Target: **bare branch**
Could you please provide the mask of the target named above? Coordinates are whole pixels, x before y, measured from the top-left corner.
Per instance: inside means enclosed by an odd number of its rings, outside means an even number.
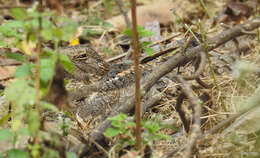
[[[131,23],[129,19],[128,15],[123,4],[121,0],[116,0],[117,3],[119,7],[120,11],[122,14],[125,20],[126,24],[128,28],[131,28]]]
[[[200,135],[201,132],[200,127],[200,123],[201,107],[199,104],[199,99],[192,93],[193,91],[191,87],[189,85],[183,78],[182,76],[178,75],[174,78],[178,79],[176,80],[181,83],[182,89],[182,90],[187,98],[189,99],[189,101],[193,107],[194,111],[194,113],[193,118],[194,122],[192,125],[192,133],[191,133],[189,141],[184,153],[183,153],[182,157],[185,158],[189,158],[190,156],[191,151],[197,139]]]
[[[139,40],[138,42],[137,22],[136,11],[136,0],[131,0],[132,5],[131,8],[132,20],[133,38],[134,59],[135,69],[135,105],[136,103],[135,110],[136,128],[135,135],[136,133],[136,147],[137,149],[141,149],[141,93],[140,78],[139,59],[139,53],[140,55],[138,44]]]

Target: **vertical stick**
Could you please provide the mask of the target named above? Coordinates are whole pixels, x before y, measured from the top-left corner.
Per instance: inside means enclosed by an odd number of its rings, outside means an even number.
[[[131,0],[132,5],[131,6],[132,23],[133,35],[133,42],[135,67],[135,87],[136,91],[135,96],[135,102],[136,104],[135,109],[136,127],[136,147],[137,149],[141,149],[141,101],[140,78],[139,61],[139,57],[138,38],[137,28],[136,9],[136,0]]]
[[[38,114],[40,115],[39,103],[40,101],[40,55],[42,51],[41,45],[42,41],[40,36],[41,36],[40,34],[42,30],[42,19],[43,18],[39,17],[38,21],[39,23],[38,32],[37,39],[38,37],[37,49],[37,53],[36,70],[37,68],[36,73],[36,99],[35,108]],[[38,144],[38,135],[39,131],[37,130],[35,133],[34,140],[34,144]],[[42,0],[39,0],[39,6],[38,11],[41,13],[43,9],[42,2]]]
[[[125,22],[127,26],[128,29],[132,28],[131,27],[131,23],[129,19],[128,15],[126,11],[122,1],[120,0],[116,0],[116,1],[123,16],[125,20]]]

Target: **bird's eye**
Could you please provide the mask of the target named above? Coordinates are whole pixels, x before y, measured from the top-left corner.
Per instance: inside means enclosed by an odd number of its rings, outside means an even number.
[[[82,58],[87,56],[84,54],[80,55],[77,57]]]
[[[80,58],[86,58],[87,57],[85,53],[83,54],[81,54],[77,57]]]

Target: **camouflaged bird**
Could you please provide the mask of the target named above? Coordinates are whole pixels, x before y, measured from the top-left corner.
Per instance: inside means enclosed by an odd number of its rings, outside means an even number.
[[[87,46],[78,46],[74,47],[69,47],[65,48],[63,52],[67,53],[78,70],[74,73],[74,77],[76,76],[80,79],[87,81],[87,84],[79,88],[75,91],[71,93],[71,100],[78,106],[76,112],[76,116],[81,123],[82,124],[89,124],[93,120],[103,120],[112,110],[116,110],[118,106],[122,105],[126,102],[128,98],[135,94],[135,90],[133,85],[134,81],[134,69],[132,61],[127,61],[110,65],[101,58],[96,51],[91,48]],[[141,74],[143,77],[147,74],[152,72],[152,68],[148,64],[144,64],[140,66],[141,70]],[[189,40],[186,47],[192,47],[195,40]]]
[[[75,66],[75,70],[72,75],[71,73],[70,75],[68,72],[66,76],[77,79],[78,80],[83,81],[88,84],[93,83],[101,79],[109,70],[109,64],[105,62],[97,52],[90,47],[86,45],[81,45],[77,46],[74,46],[64,47],[60,49],[59,50],[60,53],[65,53],[71,60]]]
[[[98,118],[103,118],[110,111],[112,107],[119,104],[121,99],[119,95],[125,93],[121,90],[134,83],[134,73],[132,63],[131,61],[124,62],[111,65],[104,61],[98,53],[93,49],[88,46],[79,45],[79,46],[64,47],[58,51],[61,53],[65,53],[71,60],[75,66],[75,70],[73,74],[67,73],[67,77],[73,78],[80,81],[84,81],[85,85],[81,85],[80,87],[73,87],[73,89],[76,89],[76,94],[72,91],[70,100],[77,106],[76,112],[77,120],[84,124]]]

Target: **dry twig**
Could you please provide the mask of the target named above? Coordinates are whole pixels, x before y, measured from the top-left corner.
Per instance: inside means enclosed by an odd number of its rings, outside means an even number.
[[[136,103],[135,109],[136,127],[136,132],[135,130],[136,138],[136,147],[137,149],[141,149],[141,110],[141,93],[140,78],[139,59],[139,55],[138,38],[137,26],[136,7],[136,0],[131,0],[131,4],[132,4],[131,8],[132,20],[133,38],[134,59],[135,71],[135,105]]]
[[[126,24],[128,28],[131,28],[131,23],[129,19],[128,15],[123,4],[121,0],[116,0],[117,3],[119,7],[120,11],[122,14],[125,20]]]
[[[182,90],[187,98],[189,99],[189,101],[193,107],[194,111],[194,115],[193,118],[194,122],[192,126],[192,132],[190,136],[189,142],[186,148],[185,147],[185,151],[182,156],[184,158],[189,158],[191,151],[197,139],[201,132],[200,127],[200,122],[201,108],[199,104],[199,99],[193,95],[193,91],[191,87],[189,85],[183,78],[183,77],[178,75],[174,78],[178,79],[176,80],[181,83],[182,89]]]

